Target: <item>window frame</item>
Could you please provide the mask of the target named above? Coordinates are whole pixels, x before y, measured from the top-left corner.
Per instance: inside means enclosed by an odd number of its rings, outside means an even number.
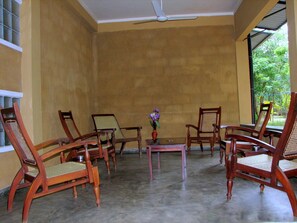
[[[21,92],[12,91],[6,90],[0,90],[0,106],[4,107],[10,107],[14,101],[18,101],[19,104],[22,97],[23,97],[23,93]],[[4,141],[4,145],[0,146],[0,154],[3,153],[13,151],[14,149],[12,145],[7,145],[8,138],[7,138],[1,123],[0,124],[0,137],[3,137],[3,139],[0,139],[2,144],[2,140]],[[7,106],[5,106],[5,97],[11,100]],[[3,103],[2,100],[2,96],[3,98]]]
[[[17,51],[22,52],[22,48],[20,46],[20,9],[22,2],[22,0],[0,0],[0,44],[8,47]],[[17,15],[14,11],[13,3],[14,3],[18,4]],[[9,9],[5,8],[5,1],[9,2],[10,3],[10,7]],[[5,36],[8,35],[9,37]],[[6,33],[5,31],[6,28]]]

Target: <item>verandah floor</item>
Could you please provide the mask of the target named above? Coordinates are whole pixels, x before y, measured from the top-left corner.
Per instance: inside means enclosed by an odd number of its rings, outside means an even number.
[[[120,223],[118,222],[135,223],[163,222],[176,223],[184,222],[189,223],[214,223],[257,222],[291,222],[295,220],[292,213],[289,201],[285,193],[266,187],[264,193],[260,193],[258,184],[236,178],[234,184],[232,201],[226,202],[226,189],[225,166],[219,163],[219,153],[216,149],[215,156],[211,157],[209,151],[200,152],[198,149],[187,156],[187,179],[182,182],[181,171],[181,153],[171,153],[161,154],[161,170],[157,169],[156,157],[154,153],[153,168],[155,180],[149,181],[148,161],[145,152],[140,159],[137,154],[126,153],[122,157],[118,156],[118,170],[111,173],[110,178],[107,174],[103,159],[98,164],[101,181],[101,208],[96,207],[91,185],[84,189],[78,186],[78,199],[73,199],[71,189],[48,196],[33,200],[29,215],[29,222],[38,222],[42,223],[49,222],[61,222],[65,223],[76,222],[86,223],[105,222]],[[6,210],[6,198],[1,196],[0,207],[0,223],[7,223],[21,222],[22,202],[27,190],[21,190],[16,195],[13,211],[9,213]],[[293,184],[297,192],[297,180],[292,178]]]

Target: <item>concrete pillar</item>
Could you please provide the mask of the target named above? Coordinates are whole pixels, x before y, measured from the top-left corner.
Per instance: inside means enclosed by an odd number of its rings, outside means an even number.
[[[291,1],[286,1],[287,7],[287,11],[286,9],[287,14],[288,26],[288,30],[289,50],[289,57],[290,71],[291,91],[297,91],[297,40],[297,0],[289,0]]]

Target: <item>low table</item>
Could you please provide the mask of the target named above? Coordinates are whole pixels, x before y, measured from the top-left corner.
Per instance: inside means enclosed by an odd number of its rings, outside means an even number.
[[[160,169],[160,152],[181,152],[182,158],[182,179],[185,180],[187,176],[186,169],[186,139],[184,138],[160,138],[155,141],[151,139],[147,139],[146,142],[147,146],[147,150],[146,150],[148,158],[150,175],[150,180],[154,179],[153,178],[152,163],[152,152],[157,152],[158,158],[158,169]]]

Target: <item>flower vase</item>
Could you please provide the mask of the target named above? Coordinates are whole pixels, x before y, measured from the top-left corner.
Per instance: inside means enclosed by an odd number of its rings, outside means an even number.
[[[152,140],[155,141],[157,140],[158,133],[156,129],[154,129],[152,133]]]

